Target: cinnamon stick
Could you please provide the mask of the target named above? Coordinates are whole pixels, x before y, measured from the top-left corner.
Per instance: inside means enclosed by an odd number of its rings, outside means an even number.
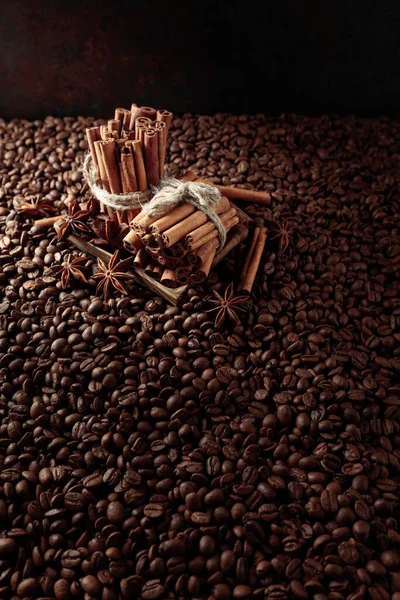
[[[56,223],[61,219],[63,219],[64,218],[60,215],[57,216],[47,217],[34,221],[32,228],[33,229],[38,231],[42,229],[45,229],[52,226]]]
[[[254,230],[251,242],[241,273],[237,288],[239,291],[246,277],[249,265],[253,255],[254,251],[256,245],[261,231],[261,227],[256,227]]]
[[[101,125],[100,128],[100,135],[102,140],[103,140],[107,139],[109,133],[108,126],[106,125]]]
[[[139,191],[146,191],[148,187],[147,179],[141,143],[138,141],[131,141],[131,145],[134,161],[135,169]]]
[[[152,128],[144,129],[144,160],[148,185],[157,185],[159,178],[159,156],[158,152],[159,140],[159,132]]]
[[[131,223],[131,226],[136,233],[140,236],[145,236],[146,232],[150,225],[156,221],[158,217],[154,216],[146,215],[142,215],[140,212]]]
[[[194,251],[197,248],[201,246],[205,243],[213,239],[218,237],[218,232],[215,228],[205,236],[199,239],[188,246],[188,250]],[[239,222],[239,217],[235,216],[230,219],[224,223],[225,228],[227,232],[234,226]]]
[[[174,288],[178,286],[176,274],[174,270],[168,268],[164,270],[160,280],[160,283],[167,287],[172,288]]]
[[[222,194],[232,201],[241,201],[269,206],[271,201],[271,196],[269,192],[253,190],[250,190],[228,186],[221,186],[216,184],[209,180],[197,177],[195,173],[189,171],[180,179],[183,181],[197,181],[211,185],[219,189]]]
[[[147,117],[150,121],[156,120],[157,112],[155,108],[145,106],[141,106],[139,110],[139,116]]]
[[[99,168],[96,151],[94,144],[95,142],[100,140],[100,129],[97,125],[97,127],[86,128],[86,134],[90,151],[91,156],[95,166],[99,173]]]
[[[137,235],[132,229],[124,238],[123,241],[124,246],[129,252],[134,253],[136,254],[142,247],[143,249],[143,245],[141,241]]]
[[[181,284],[185,284],[189,282],[192,269],[192,265],[187,265],[189,266],[180,266],[176,268],[176,277],[180,285]]]
[[[215,229],[215,225],[212,221],[208,221],[208,222],[186,235],[185,240],[185,246],[191,250],[191,244],[199,239],[203,238],[206,235]],[[223,223],[227,221],[236,215],[236,209],[232,207],[229,210],[221,214],[220,218]]]
[[[255,279],[267,238],[267,232],[266,228],[262,228],[259,234],[249,266],[242,285],[241,284],[240,291],[244,291],[250,293],[252,289]]]
[[[110,186],[111,192],[117,194],[121,193],[122,189],[118,163],[115,148],[115,140],[110,139],[97,142],[100,146],[108,181]]]
[[[102,140],[94,142],[94,143],[98,164],[99,170],[99,174],[101,185],[106,191],[110,192],[110,186],[109,184],[106,170],[102,152],[101,149],[101,145],[105,142]]]
[[[142,142],[141,131],[142,130],[149,128],[151,124],[151,120],[146,117],[137,117],[135,121],[135,127],[136,139]]]
[[[141,267],[144,267],[147,261],[147,254],[144,248],[143,247],[138,250],[138,251],[134,259],[134,264],[135,264]]]
[[[159,174],[161,178],[164,174],[165,164],[165,160],[167,140],[167,136],[168,130],[165,122],[161,121],[156,121],[153,127],[159,131],[159,166],[160,170]]]
[[[137,104],[133,103],[131,106],[131,110],[130,111],[131,115],[130,117],[129,128],[130,130],[135,129],[135,123],[136,119],[139,115],[140,110]]]
[[[223,249],[216,254],[214,260],[212,264],[212,268],[218,265],[227,255],[230,252],[247,238],[248,234],[248,228],[241,223],[232,228],[229,238]]]
[[[208,242],[207,247],[203,251],[203,255],[204,257],[200,265],[191,275],[190,280],[194,283],[201,283],[208,277],[211,267],[213,261],[215,256],[217,247],[219,242],[215,239]]]
[[[202,225],[207,222],[208,218],[206,214],[200,210],[195,212],[181,222],[175,225],[163,233],[163,238],[164,242],[167,247],[172,245]],[[225,212],[229,209],[229,202],[227,198],[222,197],[214,209],[217,214]]]
[[[112,119],[108,121],[108,129],[109,133],[113,134],[114,131],[116,131],[118,135],[121,129],[121,123],[119,119]]]
[[[126,129],[130,128],[129,127],[131,116],[131,111],[127,109],[123,108],[116,108],[115,111],[115,116],[114,118],[119,120],[120,124],[120,130]]]
[[[150,226],[150,231],[154,234],[160,234],[184,219],[188,216],[195,212],[195,208],[191,205],[187,204],[183,204],[173,209],[169,214],[162,216]]]
[[[153,268],[152,277],[158,281],[160,281],[162,275],[164,271],[164,269],[161,265],[157,264],[153,266]]]
[[[122,189],[123,193],[136,192],[138,188],[136,176],[133,156],[131,152],[129,146],[122,149],[120,157],[121,158],[120,169],[120,173],[122,185]]]
[[[167,134],[169,129],[172,122],[173,117],[173,113],[169,111],[165,110],[158,110],[157,113],[157,121],[161,121],[166,123]]]

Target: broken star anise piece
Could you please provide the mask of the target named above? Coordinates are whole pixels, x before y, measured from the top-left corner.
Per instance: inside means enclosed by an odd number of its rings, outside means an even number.
[[[21,202],[15,207],[18,212],[25,214],[28,216],[35,216],[40,215],[47,216],[48,214],[56,211],[56,208],[52,205],[44,201],[38,196],[25,197],[27,198]]]
[[[123,241],[124,237],[128,234],[130,229],[128,225],[124,223],[120,224],[110,219],[107,220],[107,221],[93,225],[93,229],[100,241],[101,241],[115,250],[119,249],[123,247]]]
[[[130,258],[120,261],[120,255],[118,249],[111,258],[108,264],[107,264],[99,258],[98,261],[99,272],[92,276],[99,281],[96,290],[96,295],[102,293],[105,300],[109,299],[113,288],[114,288],[124,294],[128,293],[122,282],[133,278],[133,275],[127,272],[128,269],[132,261],[132,258]]]
[[[51,275],[61,275],[61,284],[64,289],[69,287],[71,277],[80,281],[87,284],[87,280],[85,276],[82,272],[82,268],[84,268],[88,258],[83,256],[74,258],[72,254],[69,254],[66,259],[62,264],[56,265],[50,268],[47,273]]]
[[[248,296],[234,296],[233,283],[230,283],[226,289],[223,298],[217,291],[213,290],[214,298],[208,298],[209,302],[216,305],[215,307],[206,311],[209,312],[218,311],[215,318],[215,326],[218,327],[223,324],[227,316],[232,323],[237,324],[240,322],[237,312],[246,312],[249,308],[250,301]]]
[[[80,209],[78,202],[75,198],[68,206],[68,212],[58,230],[58,239],[60,240],[69,234],[82,232],[91,233],[91,229],[86,223],[87,219],[91,216],[90,210]]]

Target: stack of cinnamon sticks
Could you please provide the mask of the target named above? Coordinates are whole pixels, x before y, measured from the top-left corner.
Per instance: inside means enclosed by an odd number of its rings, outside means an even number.
[[[127,250],[136,254],[135,263],[144,268],[146,273],[160,280],[166,287],[174,287],[188,283],[200,283],[206,279],[209,273],[219,245],[219,239],[218,232],[213,222],[201,211],[189,204],[184,204],[178,206],[162,217],[144,215],[139,213],[130,224],[131,230],[124,239],[124,245]],[[228,232],[240,222],[239,211],[226,197],[222,196],[219,202],[215,207],[215,211],[219,216],[227,232]]]
[[[109,120],[107,125],[88,128],[86,132],[91,156],[96,167],[101,185],[104,189],[114,194],[137,192],[142,192],[157,184],[164,172],[167,140],[168,132],[173,116],[171,112],[164,110],[159,110],[149,107],[142,107],[132,104],[131,109],[116,108],[114,119]],[[134,216],[138,213],[137,209],[130,211],[115,211],[107,207],[109,217],[121,223],[129,223]]]

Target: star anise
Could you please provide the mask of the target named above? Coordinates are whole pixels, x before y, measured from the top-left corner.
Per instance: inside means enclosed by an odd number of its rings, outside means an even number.
[[[45,216],[49,213],[55,212],[57,209],[52,205],[46,202],[42,202],[40,196],[32,196],[21,202],[16,206],[16,210],[21,213],[27,214],[29,216],[43,215]]]
[[[282,223],[275,221],[272,222],[270,231],[269,232],[269,240],[278,240],[278,248],[281,254],[284,254],[288,248],[292,246],[293,242],[293,223],[297,219],[293,217],[288,217],[282,221]]]
[[[233,288],[233,283],[230,283],[226,288],[223,298],[216,290],[212,290],[215,298],[208,298],[209,302],[216,305],[215,307],[206,311],[209,312],[218,311],[215,318],[215,326],[218,327],[223,324],[227,316],[232,323],[237,324],[240,322],[237,312],[246,312],[249,307],[249,297],[244,295],[240,296],[235,296]]]
[[[83,232],[90,233],[92,229],[85,223],[91,214],[89,210],[80,208],[77,200],[75,199],[68,205],[68,212],[58,230],[58,239],[60,240],[69,234]]]
[[[70,283],[71,277],[87,284],[87,280],[81,269],[84,267],[88,259],[83,256],[74,258],[72,254],[69,254],[66,259],[62,264],[56,265],[52,267],[48,270],[48,274],[53,275],[61,275],[61,284],[64,289],[68,287]]]
[[[118,249],[111,258],[108,264],[107,264],[99,258],[98,261],[99,272],[92,276],[99,281],[96,290],[96,295],[102,293],[105,300],[109,299],[113,287],[114,288],[124,294],[128,293],[122,281],[132,279],[133,275],[127,272],[132,260],[131,258],[120,261],[120,254]]]
[[[130,230],[129,226],[124,223],[120,224],[108,218],[105,222],[98,222],[93,225],[93,229],[100,241],[104,243],[109,246],[115,250],[119,249],[123,247],[123,240]]]

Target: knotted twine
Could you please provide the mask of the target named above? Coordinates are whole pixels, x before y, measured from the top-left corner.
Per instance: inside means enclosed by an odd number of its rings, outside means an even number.
[[[221,199],[221,192],[215,187],[209,184],[192,182],[183,182],[167,176],[161,178],[158,185],[144,192],[133,192],[125,194],[116,194],[109,192],[100,186],[97,171],[89,152],[85,158],[82,171],[90,189],[94,195],[99,201],[117,211],[122,211],[140,208],[143,215],[162,217],[180,204],[190,204],[196,209],[202,211],[214,224],[219,234],[219,251],[225,246],[227,233],[224,225],[214,209]]]

